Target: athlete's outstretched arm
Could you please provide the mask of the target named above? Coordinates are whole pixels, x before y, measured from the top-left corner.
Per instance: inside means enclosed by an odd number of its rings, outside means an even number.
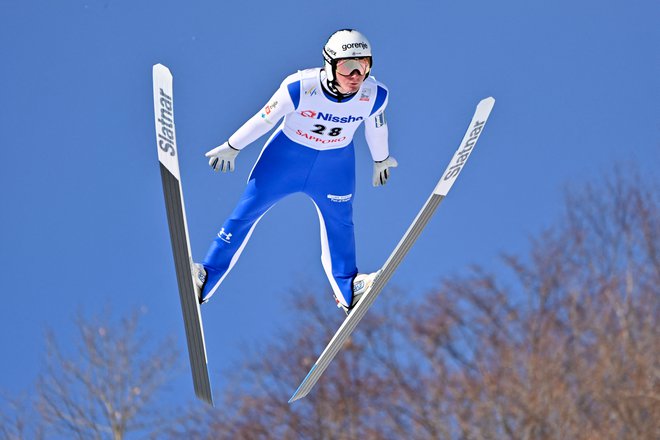
[[[389,101],[389,91],[383,84],[378,84],[377,94],[371,114],[365,121],[365,136],[374,162],[382,162],[389,156],[388,137],[388,128],[384,113]]]
[[[287,114],[295,110],[294,105],[287,86],[287,81],[286,79],[264,107],[244,124],[230,137],[228,141],[217,147],[207,152],[205,155],[209,160],[209,165],[216,171],[220,170],[233,172],[235,164],[236,157],[241,150],[251,143],[271,130],[278,121]]]
[[[387,124],[385,120],[384,110],[383,110],[371,116],[365,120],[365,137],[373,159],[376,162],[380,162],[386,159],[389,155],[389,149],[388,138],[389,134]]]
[[[388,140],[389,134],[387,123],[384,112],[388,102],[388,93],[385,88],[385,96],[382,101],[382,105],[373,112],[365,121],[365,135],[374,163],[373,177],[372,182],[374,186],[384,185],[387,181],[389,177],[389,169],[398,166],[397,161],[392,157],[390,157]],[[383,93],[380,89],[378,93]]]
[[[235,149],[240,150],[248,145],[271,130],[278,121],[287,114],[295,110],[292,100],[286,85],[283,83],[265,106],[237,130],[229,139],[229,144]]]

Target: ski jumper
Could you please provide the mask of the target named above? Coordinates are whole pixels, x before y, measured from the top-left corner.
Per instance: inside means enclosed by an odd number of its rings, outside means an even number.
[[[365,123],[365,135],[374,161],[383,161],[389,156],[387,127],[383,113],[388,101],[388,89],[371,76],[367,77],[358,91],[340,102],[322,87],[322,68],[300,71],[286,78],[268,104],[229,138],[230,146],[240,150],[267,132],[284,116],[283,121],[267,141],[249,176],[247,186],[238,204],[213,241],[203,262],[208,275],[201,298],[206,299],[214,293],[237,261],[258,221],[277,201],[290,194],[301,192],[309,196],[316,207],[320,223],[322,265],[337,299],[349,306],[352,299],[352,281],[358,272],[356,262],[352,204],[355,191],[355,165],[353,135],[360,124]]]

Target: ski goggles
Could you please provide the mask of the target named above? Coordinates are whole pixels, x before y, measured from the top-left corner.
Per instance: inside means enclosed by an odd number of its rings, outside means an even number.
[[[366,75],[370,69],[370,60],[367,56],[363,58],[355,58],[341,59],[337,61],[336,72],[343,76],[350,76],[356,69],[360,76]]]

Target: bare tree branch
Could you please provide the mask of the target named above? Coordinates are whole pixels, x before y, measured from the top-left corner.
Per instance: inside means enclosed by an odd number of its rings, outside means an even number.
[[[566,217],[532,239],[529,254],[503,257],[512,275],[495,274],[475,266],[467,274],[447,277],[419,303],[401,301],[402,295],[386,290],[318,384],[312,394],[290,406],[283,402],[340,323],[332,307],[317,300],[318,294],[295,293],[295,303],[300,317],[295,326],[255,351],[224,397],[233,408],[209,426],[208,438],[413,439],[652,439],[660,437],[659,362],[660,265],[658,259],[660,220],[657,186],[633,175],[617,172],[603,181],[572,190],[566,195]]]

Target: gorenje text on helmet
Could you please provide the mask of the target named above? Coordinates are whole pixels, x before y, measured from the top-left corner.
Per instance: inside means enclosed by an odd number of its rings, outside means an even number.
[[[346,51],[350,49],[358,48],[366,50],[369,48],[367,44],[363,42],[359,42],[357,43],[350,43],[342,45],[342,51]]]

